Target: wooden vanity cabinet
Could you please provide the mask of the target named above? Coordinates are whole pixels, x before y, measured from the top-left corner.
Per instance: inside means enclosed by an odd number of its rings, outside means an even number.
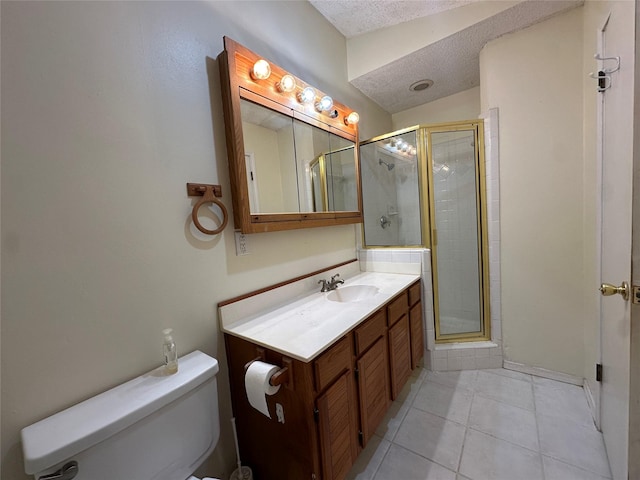
[[[417,282],[410,287],[408,291],[409,295],[409,322],[411,342],[411,368],[415,369],[423,355],[424,351],[424,334],[421,295],[421,283]]]
[[[260,357],[266,362],[276,365],[282,366],[287,357],[279,352],[264,348],[236,336],[225,334],[225,339],[233,410],[236,421],[240,451],[243,462],[252,467],[255,479],[321,479],[320,439],[318,433],[314,363],[290,359],[291,377],[293,381],[286,385],[282,385],[276,395],[266,396],[270,419],[252,407],[247,398],[244,382],[246,364]],[[279,420],[276,412],[277,404],[281,405],[284,416],[284,424]]]
[[[398,396],[402,388],[411,375],[412,366],[411,359],[411,345],[408,312],[408,291],[404,291],[393,300],[387,307],[388,335],[389,354],[391,389],[391,397],[394,401]]]
[[[225,334],[233,406],[242,458],[252,468],[256,479],[344,480],[361,450],[371,437],[389,408],[392,398],[396,398],[421,356],[422,330],[420,308],[419,280],[328,348],[311,362],[302,362],[229,334]],[[271,419],[252,408],[247,399],[244,384],[245,365],[259,357],[266,362],[281,366],[288,365],[291,374],[289,383],[282,385],[277,393],[266,397]]]
[[[349,334],[314,361],[314,368],[316,375],[317,392],[322,392],[317,396],[315,415],[318,424],[321,458],[324,475],[322,478],[329,480],[340,480],[344,478],[353,464],[359,452],[357,422],[357,407],[353,380],[352,363],[352,335]]]
[[[345,477],[354,463],[359,451],[355,426],[355,413],[356,405],[353,398],[352,376],[350,371],[346,371],[322,394],[317,399],[317,412],[321,452],[323,470],[325,479],[340,480]]]
[[[356,382],[358,387],[359,403],[361,446],[365,447],[381,421],[391,403],[389,380],[389,367],[386,334],[386,312],[382,310],[374,314],[361,325],[354,330],[354,334],[356,357]]]

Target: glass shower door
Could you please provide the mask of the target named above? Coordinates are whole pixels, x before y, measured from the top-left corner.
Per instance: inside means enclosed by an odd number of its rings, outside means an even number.
[[[483,293],[482,230],[480,193],[482,177],[477,147],[477,134],[475,128],[460,127],[445,131],[429,130],[427,138],[432,182],[431,208],[432,212],[432,266],[434,273],[434,304],[436,316],[436,339],[441,341],[488,336],[485,330]]]
[[[407,246],[419,246],[423,245],[420,197],[420,186],[418,156],[418,138],[416,130],[410,130],[373,139],[360,145],[361,171],[364,221],[364,242],[367,247]]]

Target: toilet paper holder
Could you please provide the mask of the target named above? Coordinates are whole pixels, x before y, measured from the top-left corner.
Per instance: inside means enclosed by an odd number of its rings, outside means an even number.
[[[282,367],[270,377],[269,382],[270,385],[275,386],[284,385],[284,387],[290,390],[293,390],[293,370],[292,359],[286,357],[282,357]],[[245,373],[251,364],[256,361],[266,361],[264,348],[256,348],[257,353],[257,357],[245,364],[244,369]]]

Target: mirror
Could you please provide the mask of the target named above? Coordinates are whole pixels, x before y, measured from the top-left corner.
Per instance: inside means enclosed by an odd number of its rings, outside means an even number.
[[[272,63],[269,79],[256,80],[251,73],[254,64],[260,57],[225,36],[225,50],[219,58],[222,81],[226,132],[233,201],[235,227],[245,233],[251,233],[362,222],[359,174],[357,124],[350,124],[346,119],[352,111],[345,106],[335,102],[329,111],[318,111],[315,106],[325,94],[315,89],[315,98],[309,105],[299,101],[299,93],[309,85],[294,77],[296,88],[288,93],[279,91],[279,82],[287,73]]]
[[[249,191],[250,213],[278,213],[299,210],[297,189],[296,162],[293,127],[293,118],[241,98],[242,125],[244,141],[244,151]]]
[[[354,145],[349,145],[345,147],[330,151],[317,157],[310,165],[309,178],[311,185],[313,211],[343,211],[356,210],[358,203],[356,192],[358,191],[356,170],[353,163]]]

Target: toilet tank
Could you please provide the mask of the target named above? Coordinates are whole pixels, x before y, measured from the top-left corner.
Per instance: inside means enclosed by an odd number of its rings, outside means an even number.
[[[67,409],[25,428],[21,431],[26,473],[39,477],[56,472],[77,461],[77,474],[73,480],[182,480],[188,478],[211,453],[220,438],[216,373],[219,369],[217,360],[199,351],[180,357],[178,373],[166,376],[161,367]]]

